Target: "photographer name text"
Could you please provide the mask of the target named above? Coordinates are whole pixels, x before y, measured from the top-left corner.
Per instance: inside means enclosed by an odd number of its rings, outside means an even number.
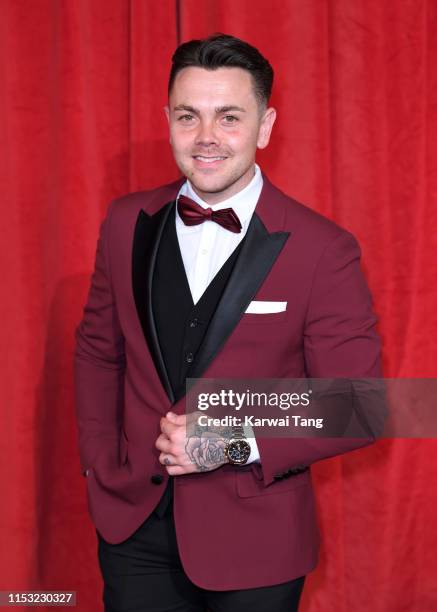
[[[221,418],[214,418],[203,414],[198,417],[197,422],[200,427],[236,427],[240,426],[253,427],[313,427],[319,429],[323,428],[323,418],[309,418],[298,415],[288,415],[284,417],[271,418],[265,417],[256,417],[252,415],[247,415],[243,418],[228,415]]]

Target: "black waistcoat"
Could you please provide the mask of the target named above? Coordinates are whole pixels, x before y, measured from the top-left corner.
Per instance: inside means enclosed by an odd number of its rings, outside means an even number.
[[[174,206],[167,219],[158,250],[152,285],[152,308],[160,347],[176,401],[184,395],[186,378],[190,377],[191,365],[195,363],[196,356],[208,327],[209,323],[227,283],[242,246],[244,238],[239,244],[212,280],[197,303],[193,303],[192,297],[181,254],[176,230]],[[159,516],[163,516],[172,495],[172,477],[155,511]]]

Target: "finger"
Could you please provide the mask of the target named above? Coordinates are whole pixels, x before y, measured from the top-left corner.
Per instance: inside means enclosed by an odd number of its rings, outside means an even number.
[[[177,415],[171,412],[167,413],[167,423],[171,423],[177,428],[183,430],[185,436],[192,436],[198,424],[198,420],[202,413],[197,411],[192,413]]]
[[[177,425],[186,425],[194,423],[197,423],[198,418],[204,413],[197,411],[178,415],[170,411],[166,414],[166,418],[171,422]]]
[[[183,450],[177,448],[174,444],[173,447],[166,451],[161,452],[159,459],[160,463],[164,465],[169,466],[190,467],[190,471],[195,471],[191,469],[194,462],[192,458]]]
[[[182,466],[180,465],[173,465],[171,466],[166,466],[166,470],[169,475],[174,476],[179,476],[196,472],[197,470],[195,466],[191,465],[186,465]]]
[[[165,417],[162,417],[160,423],[161,432],[165,434],[169,438],[174,432],[177,428],[177,425],[169,420]]]
[[[172,444],[170,440],[168,439],[166,435],[162,434],[157,438],[157,439],[155,443],[155,447],[159,450],[165,453],[171,453],[172,448]]]
[[[184,414],[178,415],[170,411],[166,414],[166,416],[167,420],[176,425],[180,426],[185,424],[186,420],[186,415]]]
[[[166,453],[161,453],[159,457],[159,461],[162,465],[169,466],[175,466],[177,465],[177,461],[175,460],[174,456],[171,455]]]

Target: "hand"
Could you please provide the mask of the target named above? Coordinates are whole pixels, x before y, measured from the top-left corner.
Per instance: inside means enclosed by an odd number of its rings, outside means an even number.
[[[219,433],[206,428],[195,427],[194,423],[200,413],[193,413],[189,415],[177,415],[169,411],[160,421],[161,433],[155,444],[156,448],[161,451],[159,458],[160,463],[165,465],[169,475],[180,475],[203,471],[211,471],[228,462],[224,452],[227,439]]]

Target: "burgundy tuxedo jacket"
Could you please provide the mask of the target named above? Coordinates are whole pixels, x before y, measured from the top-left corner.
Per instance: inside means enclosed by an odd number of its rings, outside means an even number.
[[[159,420],[169,410],[184,413],[184,398],[175,401],[159,346],[151,304],[151,281],[162,230],[183,180],[153,190],[132,193],[112,201],[101,226],[94,270],[82,320],[76,329],[75,384],[81,466],[87,485],[89,511],[96,528],[107,542],[117,544],[126,539],[145,521],[159,501],[167,481],[166,469],[159,463],[155,441],[160,433]],[[380,377],[380,346],[370,294],[360,267],[360,249],[352,234],[281,192],[263,175],[264,185],[239,256],[195,360],[192,377],[227,378]],[[226,465],[214,471],[174,477],[174,513],[178,545],[184,570],[195,585],[214,590],[242,589],[277,584],[306,574],[317,565],[319,538],[309,464],[372,443],[373,437],[357,439],[257,438],[261,463],[243,467]],[[262,315],[244,313],[251,300],[288,302],[287,311]]]

